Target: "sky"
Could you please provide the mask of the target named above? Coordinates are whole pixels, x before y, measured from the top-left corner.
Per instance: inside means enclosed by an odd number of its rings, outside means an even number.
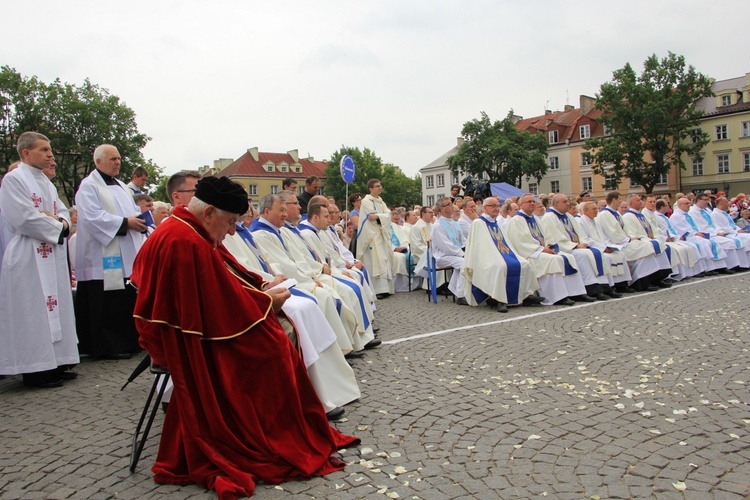
[[[397,165],[410,177],[454,146],[464,124],[485,112],[494,120],[504,118],[510,110],[526,118],[578,104],[579,94],[594,96],[615,70],[629,63],[639,72],[645,59],[652,54],[665,58],[669,50],[682,56],[699,71],[720,81],[750,73],[750,38],[743,1],[710,2],[661,0],[657,1],[443,1],[403,0],[355,1],[182,1],[132,0],[125,2],[39,0],[32,5],[6,1],[0,61],[24,75],[79,84],[86,78],[115,94],[136,112],[139,130],[153,138],[142,152],[170,174],[182,169],[196,169],[223,157],[236,159],[252,146],[269,153],[298,149],[300,156],[326,160],[342,146],[370,148],[386,163]]]

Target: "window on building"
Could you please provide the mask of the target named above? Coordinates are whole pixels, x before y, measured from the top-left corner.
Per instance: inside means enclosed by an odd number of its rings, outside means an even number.
[[[438,174],[436,175],[437,187],[444,187],[445,185],[445,174]]]
[[[614,190],[618,189],[618,184],[614,176],[610,175],[606,175],[605,178],[604,190]]]
[[[440,194],[437,194],[437,199],[444,198],[445,196],[446,195],[442,193],[438,193]]]
[[[591,164],[591,153],[589,152],[582,152],[581,155],[581,164],[582,166],[586,166]]]
[[[452,184],[458,184],[459,182],[459,180],[458,175],[454,175],[452,178]]]
[[[590,138],[590,125],[586,124],[579,127],[579,131],[580,139],[586,139]]]
[[[703,166],[703,161],[701,158],[693,157],[692,160],[692,175],[696,176],[700,176],[704,175]]]
[[[695,143],[698,142],[698,138],[700,137],[700,133],[701,133],[700,129],[694,129],[689,131],[689,135],[690,141],[691,143]]]
[[[724,125],[716,125],[715,128],[715,140],[724,140],[728,139],[727,124],[722,124]]]
[[[266,166],[266,171],[269,172],[273,172],[275,168],[273,164],[269,164],[267,165]]]
[[[743,152],[743,172],[750,172],[750,154],[749,152],[745,152],[744,154]]]
[[[717,164],[717,172],[720,174],[729,173],[730,169],[730,165],[729,154],[720,154],[716,156]]]
[[[659,185],[663,185],[667,184],[668,180],[668,174],[666,173],[661,173],[658,178],[656,184]]]
[[[548,136],[549,142],[550,144],[554,144],[558,143],[559,137],[558,132],[557,130],[553,130],[548,132]]]
[[[632,180],[630,182],[630,187],[632,188],[636,188],[640,187],[640,184]]]
[[[284,173],[288,172],[288,167],[286,165],[282,165],[280,168],[281,172],[285,172]]]
[[[555,193],[559,193],[560,191],[560,181],[556,180],[554,180],[550,182],[550,188],[551,192]]]
[[[294,169],[295,173],[300,173],[302,171],[302,167],[300,166],[295,166]]]
[[[553,157],[549,157],[549,162],[550,170],[558,170],[559,168],[559,157],[555,156],[551,156]]]
[[[750,137],[750,121],[745,121],[741,123],[741,136],[744,137]]]
[[[731,96],[727,95],[723,96],[722,97],[722,106],[727,106],[731,105]]]
[[[304,193],[305,192],[305,188],[304,184],[300,186],[298,186],[298,195],[300,195]]]
[[[434,188],[434,177],[435,176],[429,175],[427,176],[426,177],[426,185],[428,189]]]
[[[259,187],[255,184],[250,184],[248,187],[248,194],[252,196],[257,196],[257,187]]]
[[[279,186],[277,185],[271,185],[270,190],[270,194],[278,194],[279,190]]]
[[[583,177],[582,180],[582,191],[592,191],[593,189],[593,181],[592,177]]]
[[[538,187],[537,183],[529,183],[528,187],[529,193],[535,195],[535,196],[538,195]]]
[[[435,202],[435,198],[434,195],[428,195],[426,198],[426,205],[432,207],[430,206],[434,206]]]

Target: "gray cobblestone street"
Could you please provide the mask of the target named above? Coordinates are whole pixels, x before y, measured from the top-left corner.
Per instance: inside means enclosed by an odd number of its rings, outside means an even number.
[[[376,315],[384,345],[354,363],[364,397],[347,407],[347,418],[335,424],[341,431],[361,437],[362,445],[341,452],[348,465],[344,471],[312,480],[257,487],[257,498],[285,498],[296,495],[319,498],[608,498],[750,498],[750,431],[748,350],[750,314],[750,274],[687,281],[667,290],[572,307],[514,308],[506,315],[484,308],[461,307],[442,297],[437,305],[427,302],[424,292],[403,293],[379,302]],[[16,376],[0,380],[0,498],[214,498],[198,486],[180,487],[156,485],[149,470],[154,461],[163,414],[159,415],[136,472],[131,475],[127,467],[133,430],[152,380],[144,374],[121,393],[119,389],[141,356],[125,361],[84,361],[78,368],[79,378],[58,389],[27,390]]]

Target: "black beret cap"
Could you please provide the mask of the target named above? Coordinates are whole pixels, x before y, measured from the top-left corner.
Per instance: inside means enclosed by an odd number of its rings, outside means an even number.
[[[195,196],[202,201],[211,205],[221,210],[235,214],[241,215],[248,211],[248,197],[244,188],[238,183],[232,181],[226,177],[215,177],[214,176],[201,178],[196,187]]]

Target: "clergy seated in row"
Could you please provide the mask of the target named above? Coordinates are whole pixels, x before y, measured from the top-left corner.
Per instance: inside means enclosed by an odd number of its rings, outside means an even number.
[[[560,252],[572,256],[575,260],[588,296],[601,300],[607,300],[611,297],[616,298],[622,296],[615,292],[610,285],[611,276],[605,262],[601,251],[591,245],[575,218],[569,214],[570,208],[570,201],[567,195],[557,194],[551,198],[551,205],[542,219],[541,228],[546,243],[557,247]]]
[[[683,241],[673,228],[667,216],[668,203],[664,200],[658,200],[652,195],[646,195],[644,206],[641,212],[650,223],[654,230],[654,235],[660,242],[669,248],[672,256],[672,263],[674,272],[670,279],[678,281],[691,277],[704,275],[705,265],[701,256],[699,247],[695,244]]]
[[[578,209],[579,215],[577,219],[582,234],[584,234],[588,240],[589,247],[600,251],[610,279],[610,285],[614,287],[616,293],[634,293],[635,291],[627,285],[631,280],[630,269],[625,258],[624,253],[620,250],[607,246],[606,241],[596,221],[599,211],[596,202],[591,201],[587,201],[580,204]]]
[[[259,275],[242,267],[220,243],[228,233],[233,233],[238,216],[247,210],[247,197],[242,186],[225,178],[203,177],[188,207],[178,206],[146,242],[135,260],[131,279],[139,290],[134,313],[142,347],[148,351],[154,363],[168,368],[175,387],[165,418],[154,470],[156,483],[179,485],[194,483],[217,492],[219,499],[252,495],[257,481],[273,484],[327,474],[344,468],[343,461],[331,456],[337,449],[358,443],[358,438],[343,435],[331,427],[309,377],[302,357],[285,332],[277,317],[290,294],[285,288],[272,289]]]
[[[434,216],[434,211],[433,207],[427,206],[420,207],[420,217],[410,229],[409,238],[412,254],[416,262],[420,261],[426,252],[427,246],[430,240],[431,227]]]
[[[540,287],[540,293],[545,298],[542,304],[547,305],[573,305],[575,301],[590,302],[596,300],[587,296],[584,283],[578,270],[575,258],[560,252],[558,248],[548,244],[540,227],[540,223],[534,214],[537,209],[533,194],[525,194],[519,200],[520,210],[508,223],[504,231],[508,243],[515,254],[529,261],[534,268]]]
[[[330,419],[343,417],[343,411],[339,408],[360,398],[360,393],[354,372],[344,358],[344,354],[337,341],[337,337],[320,308],[314,295],[295,287],[289,288],[291,295],[283,305],[282,312],[291,319],[304,362],[316,392]],[[252,218],[248,210],[236,224],[236,232],[227,236],[223,241],[223,245],[241,265],[261,276],[264,281],[275,283],[285,280],[286,276],[276,273],[268,258],[258,246],[249,228]]]
[[[464,262],[464,239],[459,225],[453,218],[453,205],[448,197],[443,197],[436,202],[440,210],[440,216],[437,222],[433,225],[430,235],[430,242],[432,257],[435,261],[435,268],[452,268],[452,274],[447,288],[456,296],[456,303],[460,305],[468,305],[465,295],[464,277],[462,273]],[[417,266],[419,276],[427,277],[427,268],[428,264],[427,253],[424,253]]]
[[[742,252],[746,254],[750,249],[750,234],[747,229],[743,229],[738,227],[728,212],[730,207],[728,199],[722,196],[716,199],[716,206],[711,213],[711,218],[716,229],[730,238],[735,239],[735,244],[738,240],[741,247],[741,251],[738,246],[740,263],[740,267],[745,269],[749,266],[743,264]]]
[[[623,228],[631,241],[641,241],[650,243],[654,250],[654,255],[659,266],[662,278],[661,280],[654,283],[660,288],[667,288],[671,286],[672,281],[669,277],[676,273],[675,267],[679,266],[679,253],[672,253],[670,247],[656,238],[656,229],[641,211],[643,207],[643,202],[639,194],[630,194],[627,198],[626,203],[628,208],[622,216]]]
[[[718,229],[715,225],[711,216],[712,209],[709,205],[709,196],[703,193],[696,194],[693,206],[690,207],[689,212],[697,226],[699,230],[719,243],[726,253],[727,269],[734,270],[739,267],[748,268],[747,257],[740,241],[731,237],[726,233]]]
[[[463,269],[465,293],[468,303],[473,306],[480,305],[486,301],[488,305],[496,307],[497,311],[504,313],[508,311],[508,306],[524,305],[529,306],[538,306],[545,300],[536,293],[539,288],[539,284],[532,266],[527,260],[517,256],[510,248],[497,221],[500,210],[500,202],[495,197],[488,197],[483,204],[483,214],[474,219],[471,225],[465,249],[465,257]]]
[[[256,243],[263,251],[275,272],[297,280],[297,287],[315,296],[319,306],[337,335],[337,340],[344,354],[351,358],[358,349],[353,346],[361,344],[357,317],[336,291],[313,279],[304,261],[297,263],[282,236],[280,228],[284,226],[287,216],[287,205],[279,195],[266,195],[259,203],[260,217],[252,222],[250,228]],[[297,201],[289,198],[291,204]]]
[[[410,250],[410,243],[408,234],[399,223],[402,214],[402,210],[395,209],[391,214],[391,223],[390,232],[391,246],[393,253],[392,268],[394,279],[394,288],[395,292],[408,292],[411,288],[410,279],[414,275],[416,263]]]
[[[461,210],[458,222],[461,228],[464,239],[467,241],[471,225],[478,217],[476,203],[471,199],[464,202],[462,210]],[[499,200],[495,200],[499,203]]]
[[[710,234],[701,232],[696,222],[693,217],[689,212],[691,204],[689,198],[685,197],[679,199],[675,204],[673,213],[669,220],[676,233],[680,235],[680,239],[696,245],[700,250],[706,270],[706,275],[711,275],[719,273],[728,273],[726,256],[727,258],[727,254],[723,247],[715,238],[711,238]]]
[[[631,275],[630,287],[637,291],[651,291],[658,290],[660,284],[665,285],[661,281],[670,275],[672,270],[662,270],[656,256],[655,248],[651,241],[646,239],[631,239],[625,231],[624,224],[620,210],[622,203],[619,192],[613,191],[606,195],[606,205],[601,209],[596,221],[607,246],[623,252],[629,266]]]

